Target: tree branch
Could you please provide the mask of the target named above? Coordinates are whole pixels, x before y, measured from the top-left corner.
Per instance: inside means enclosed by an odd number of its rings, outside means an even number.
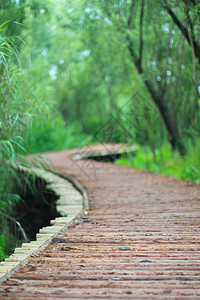
[[[200,98],[200,94],[198,90],[198,85],[196,79],[196,71],[195,58],[195,54],[193,42],[191,34],[189,36],[190,38],[192,50],[192,57],[193,71],[193,75],[192,77],[196,93],[199,98]]]
[[[190,35],[187,28],[183,25],[177,17],[176,15],[170,8],[166,1],[164,1],[165,3],[164,7],[167,11],[169,15],[170,15],[174,22],[177,26],[181,32],[185,37],[189,45],[194,47],[194,52],[196,57],[198,58],[200,64],[200,47],[194,38],[194,35],[191,42]]]
[[[135,5],[135,1],[133,0],[132,1],[130,9],[130,12],[128,20],[128,27],[130,30],[133,26],[133,14]]]
[[[142,65],[142,61],[143,49],[143,43],[144,45],[143,40],[143,23],[144,7],[144,1],[146,0],[142,0],[141,8],[140,17],[140,39],[139,54],[139,64]]]

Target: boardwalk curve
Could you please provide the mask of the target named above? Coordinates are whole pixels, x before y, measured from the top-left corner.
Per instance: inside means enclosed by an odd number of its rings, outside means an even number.
[[[200,186],[194,183],[180,180],[170,177],[108,163],[80,160],[73,159],[76,150],[45,154],[52,166],[61,174],[75,177],[87,191],[89,196],[89,210],[66,230],[60,232],[56,239],[36,257],[32,257],[28,266],[13,274],[11,278],[3,283],[0,289],[0,299],[7,299],[200,299],[200,263],[199,204]]]

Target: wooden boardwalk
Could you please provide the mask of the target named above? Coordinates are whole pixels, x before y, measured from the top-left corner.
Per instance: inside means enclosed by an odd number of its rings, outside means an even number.
[[[200,186],[194,183],[175,179],[170,177],[108,163],[72,159],[75,150],[45,154],[52,166],[64,175],[73,175],[88,192],[90,209],[87,214],[80,218],[68,229],[59,233],[56,239],[37,257],[32,258],[28,266],[13,274],[12,278],[4,282],[0,288],[0,299],[149,299],[200,299],[200,203]]]

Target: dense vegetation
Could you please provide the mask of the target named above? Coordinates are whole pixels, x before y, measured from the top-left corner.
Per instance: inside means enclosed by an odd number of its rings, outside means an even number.
[[[14,204],[20,200],[13,186],[14,178],[18,177],[12,167],[17,158],[23,160],[23,154],[78,147],[91,143],[112,142],[123,142],[140,145],[140,149],[135,156],[117,162],[200,182],[200,62],[200,5],[198,0],[158,0],[154,1],[140,0],[67,0],[5,0],[0,2],[0,157],[0,210],[6,214],[11,212]]]

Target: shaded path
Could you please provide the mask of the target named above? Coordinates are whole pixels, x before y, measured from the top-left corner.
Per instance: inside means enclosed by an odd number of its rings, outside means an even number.
[[[90,203],[90,209],[84,220],[80,219],[66,231],[61,232],[57,237],[64,239],[53,242],[38,257],[32,258],[28,266],[12,276],[12,278],[4,283],[0,289],[1,299],[154,299],[200,299],[200,261],[199,204],[200,186],[191,182],[183,181],[161,175],[109,163],[105,164],[98,162],[83,161],[74,162],[69,156],[74,151],[65,151],[56,153],[49,153],[45,155],[50,161],[53,167],[61,173],[75,176],[88,191]]]

